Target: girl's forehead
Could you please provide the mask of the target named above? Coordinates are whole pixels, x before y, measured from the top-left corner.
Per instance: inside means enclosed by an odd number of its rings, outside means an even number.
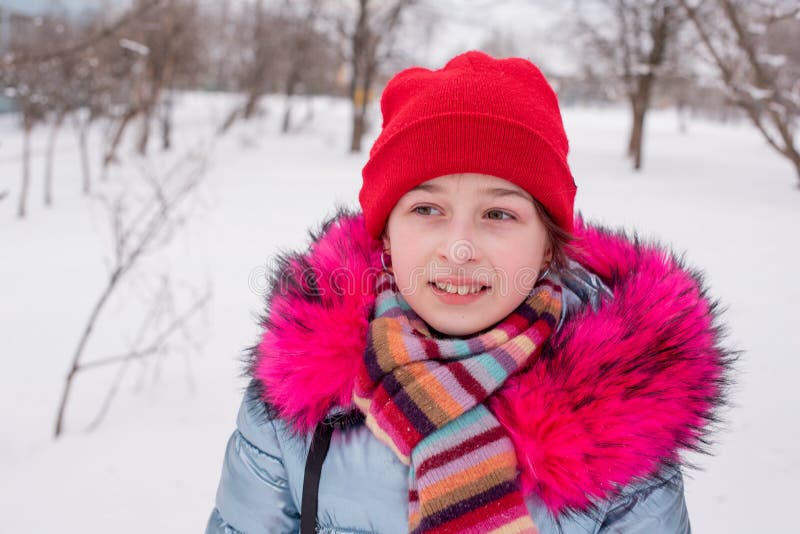
[[[533,198],[528,192],[508,180],[495,176],[476,173],[458,173],[434,178],[426,181],[409,190],[407,194],[417,192],[440,193],[454,193],[466,191],[474,191],[495,196],[521,196],[527,199]]]
[[[511,182],[503,178],[497,176],[479,173],[467,172],[465,173],[457,173],[441,176],[427,180],[420,185],[425,184],[444,187],[452,185],[469,184],[475,184],[479,185],[486,184],[505,184],[511,187],[519,187]]]

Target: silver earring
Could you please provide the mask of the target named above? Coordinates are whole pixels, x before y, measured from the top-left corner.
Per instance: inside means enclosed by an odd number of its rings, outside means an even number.
[[[387,264],[384,258],[384,254],[385,256],[387,252],[387,250],[382,250],[380,258],[383,269],[383,270],[391,274],[391,270],[387,267]],[[389,266],[391,266],[391,256],[389,256]]]
[[[549,262],[545,270],[541,272],[540,273],[537,279],[537,282],[541,281],[544,278],[550,273],[550,265]]]

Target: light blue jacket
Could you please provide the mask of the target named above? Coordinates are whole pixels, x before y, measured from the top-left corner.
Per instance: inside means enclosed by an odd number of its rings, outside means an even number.
[[[252,382],[245,395],[237,418],[237,428],[228,441],[214,508],[209,519],[206,533],[295,533],[299,531],[304,471],[312,436],[295,436],[282,419],[269,418],[259,397],[257,384]],[[391,534],[407,532],[407,482],[408,470],[384,444],[378,441],[360,420],[351,420],[335,430],[322,469],[318,501],[317,532],[360,534],[372,533]],[[526,500],[531,515],[542,534],[561,532],[565,534],[607,533],[678,534],[691,532],[685,500],[682,474],[678,467],[665,467],[656,477],[627,486],[613,499],[597,503],[595,511],[560,517],[558,522],[539,499],[532,494]],[[564,288],[564,311],[559,326],[570,313],[589,302],[595,307],[599,295],[610,291],[594,276],[578,269],[579,275],[560,281]],[[327,416],[334,418],[344,413],[334,407]]]
[[[292,435],[280,419],[268,419],[255,393],[256,388],[250,387],[238,414],[237,427],[227,445],[215,506],[208,523],[206,534],[267,533],[298,533],[305,462],[310,444],[310,436],[302,441]],[[335,432],[323,467],[319,491],[318,532],[326,534],[407,533],[407,469],[386,446],[377,440],[362,422]],[[542,503],[532,496],[527,499],[528,508],[541,533],[585,534],[589,533],[662,534],[679,534],[691,532],[684,496],[682,475],[679,470],[661,473],[665,481],[657,480],[630,486],[615,500],[601,504],[596,517],[584,515],[560,519],[562,531]]]

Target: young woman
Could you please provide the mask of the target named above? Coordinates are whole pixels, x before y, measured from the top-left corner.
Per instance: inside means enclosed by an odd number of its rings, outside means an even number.
[[[700,275],[659,245],[587,223],[572,212],[576,187],[567,163],[568,146],[555,93],[535,65],[522,58],[496,59],[474,50],[453,58],[441,69],[410,68],[395,75],[380,98],[384,125],[363,171],[359,213],[341,207],[314,233],[308,251],[283,255],[272,277],[262,335],[250,352],[249,372],[252,378],[227,448],[222,476],[207,532],[478,533],[690,533],[683,489],[681,452],[702,449],[722,399],[734,353],[722,347],[716,303],[708,298]]]

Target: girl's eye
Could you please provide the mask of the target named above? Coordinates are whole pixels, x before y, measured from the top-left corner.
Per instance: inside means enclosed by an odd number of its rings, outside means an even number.
[[[417,206],[412,209],[413,212],[422,215],[431,215],[430,210],[438,210],[431,206],[422,205],[424,206]],[[421,212],[417,210],[419,210],[428,210]]]
[[[492,209],[487,212],[488,217],[493,220],[513,220],[516,218],[509,213],[505,211],[497,209]],[[503,219],[504,214],[509,219]]]

